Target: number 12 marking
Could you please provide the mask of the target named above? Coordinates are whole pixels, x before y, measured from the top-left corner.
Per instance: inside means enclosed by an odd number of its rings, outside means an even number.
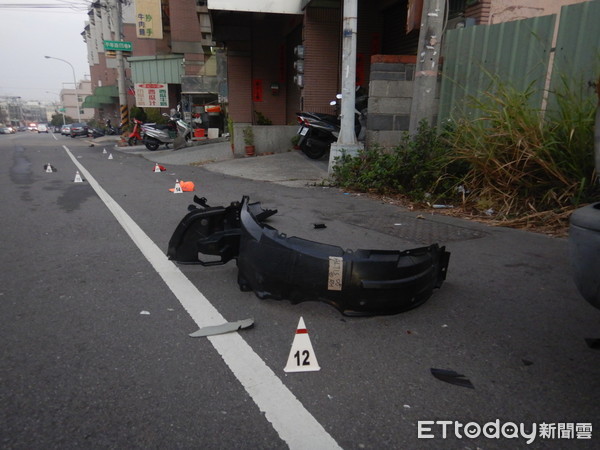
[[[303,350],[301,354],[300,351],[298,351],[294,354],[294,358],[296,358],[296,365],[299,366],[301,365],[304,366],[310,365],[309,359],[310,353],[308,350]],[[302,355],[303,359],[301,363],[301,356]]]

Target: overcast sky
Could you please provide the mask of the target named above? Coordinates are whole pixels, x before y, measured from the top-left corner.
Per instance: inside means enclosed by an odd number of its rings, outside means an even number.
[[[77,81],[89,76],[86,45],[81,35],[87,20],[87,8],[92,2],[84,0],[0,0],[0,96],[21,96],[23,101],[33,100],[55,102],[59,100],[58,94],[62,88],[71,89],[73,85],[73,71],[67,63],[53,59],[43,58],[47,55],[68,61],[74,68]],[[42,8],[36,5],[64,6],[64,8]],[[7,4],[21,6],[18,8],[5,8]]]

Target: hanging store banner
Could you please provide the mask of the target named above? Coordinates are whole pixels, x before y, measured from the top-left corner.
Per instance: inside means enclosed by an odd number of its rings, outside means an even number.
[[[163,39],[162,22],[161,0],[135,0],[136,16],[136,33],[138,38],[145,39]]]
[[[135,83],[135,90],[136,106],[146,108],[168,108],[169,95],[168,94],[168,84],[154,83]]]
[[[287,0],[283,1],[263,0],[208,0],[207,5],[209,10],[239,11],[248,12],[272,13],[287,14],[303,14],[303,10],[311,0]]]

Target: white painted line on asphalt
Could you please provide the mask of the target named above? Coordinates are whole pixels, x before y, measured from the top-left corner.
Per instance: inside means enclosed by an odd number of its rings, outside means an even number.
[[[292,449],[338,449],[339,445],[304,407],[301,403],[245,341],[236,333],[208,337],[214,347],[285,443]],[[209,301],[166,256],[127,213],[112,198],[78,160],[74,156],[64,144],[63,147],[80,172],[145,256],[199,327],[219,325],[227,321]]]

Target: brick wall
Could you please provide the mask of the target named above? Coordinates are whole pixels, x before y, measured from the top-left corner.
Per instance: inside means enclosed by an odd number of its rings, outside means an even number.
[[[328,104],[340,92],[339,65],[341,56],[340,27],[340,17],[341,11],[337,9],[319,8],[307,8],[304,25],[303,36],[303,42],[305,54],[304,63],[304,87],[302,91],[302,99],[300,107],[304,110],[308,111],[326,113],[333,113],[333,108]]]
[[[251,79],[252,75],[251,68],[251,60],[250,56],[229,54],[227,59],[228,83],[229,88],[228,95],[229,102],[228,107],[228,111],[231,118],[235,123],[252,123],[252,115],[251,102],[252,98],[251,89]]]
[[[384,147],[394,147],[399,141],[402,135],[409,127],[414,77],[416,60],[416,56],[394,55],[374,55],[371,59],[371,67],[369,89],[369,99],[367,125],[367,145],[369,146],[377,144]]]
[[[466,7],[465,12],[465,16],[468,17],[475,18],[477,24],[488,24],[490,20],[491,0],[481,0],[471,6]]]
[[[179,0],[169,2],[172,53],[183,53],[186,61],[184,71],[187,76],[203,75],[204,55],[203,48],[201,42],[202,32],[198,16],[196,10],[196,4],[195,0]]]
[[[278,15],[270,15],[255,16],[252,25],[252,83],[259,92],[253,92],[261,96],[253,97],[252,104],[255,124],[257,117],[255,112],[259,112],[276,125],[286,125],[286,38],[281,34],[282,18]],[[272,91],[270,86],[275,83],[280,89]]]
[[[171,37],[172,41],[177,42],[196,42],[200,40],[201,34],[201,30],[199,20],[196,11],[196,5],[195,0],[179,0],[169,2]]]

